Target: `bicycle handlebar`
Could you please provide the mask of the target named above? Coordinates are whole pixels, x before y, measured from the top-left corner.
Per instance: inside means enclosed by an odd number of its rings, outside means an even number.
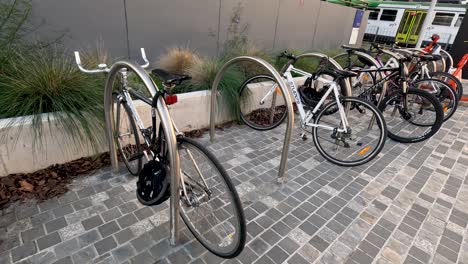
[[[110,70],[107,65],[108,64],[100,64],[98,65],[98,69],[86,69],[82,64],[80,56],[78,51],[73,52],[75,56],[75,60],[78,67],[82,72],[87,73],[93,74],[96,73],[105,73],[110,71]],[[143,68],[147,68],[149,65],[150,64],[147,58],[146,53],[144,48],[141,48],[141,54],[145,64],[141,65],[139,65]]]
[[[289,52],[285,51],[283,52],[278,56],[279,58],[284,57],[290,59],[295,60],[298,58],[291,53],[287,53]]]

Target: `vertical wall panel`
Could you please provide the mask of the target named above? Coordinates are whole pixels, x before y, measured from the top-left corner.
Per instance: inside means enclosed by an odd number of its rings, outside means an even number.
[[[76,1],[66,0],[32,0],[33,5],[31,18],[36,25],[41,24],[37,31],[30,37],[44,39],[54,39],[66,30],[67,34],[64,40],[65,46],[71,50],[88,45],[94,45],[98,39],[102,39],[106,47],[112,56],[122,57],[127,55],[126,42],[123,0],[82,0]]]

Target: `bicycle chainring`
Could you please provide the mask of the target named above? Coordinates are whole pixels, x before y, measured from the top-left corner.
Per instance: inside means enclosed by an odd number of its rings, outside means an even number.
[[[167,171],[164,162],[153,160],[146,163],[141,171],[140,170],[139,177],[137,183],[137,197],[141,204],[149,206],[160,204],[167,200],[170,196],[170,180],[167,175]]]

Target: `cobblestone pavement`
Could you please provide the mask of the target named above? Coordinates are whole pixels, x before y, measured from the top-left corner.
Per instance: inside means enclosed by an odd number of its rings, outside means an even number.
[[[206,142],[223,163],[235,183],[242,198],[248,223],[248,239],[245,251],[236,259],[224,261],[229,263],[468,263],[468,182],[466,178],[468,162],[468,109],[462,106],[454,117],[430,140],[417,144],[405,145],[389,141],[377,159],[368,164],[353,168],[338,167],[325,161],[317,152],[311,140],[305,142],[300,139],[298,129],[294,130],[288,165],[289,182],[281,186],[275,183],[283,138],[284,126],[269,132],[258,132],[240,125],[218,132],[216,144],[209,144],[207,137],[200,139]],[[0,263],[162,263],[217,263],[223,261],[205,250],[184,227],[180,245],[173,248],[168,245],[168,204],[145,208],[135,199],[135,178],[125,174],[112,175],[107,168],[94,175],[74,182],[72,190],[62,197],[38,204],[31,202],[10,207],[0,212]]]

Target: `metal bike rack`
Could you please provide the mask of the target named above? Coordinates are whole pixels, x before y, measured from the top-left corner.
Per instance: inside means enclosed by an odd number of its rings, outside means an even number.
[[[321,59],[324,58],[328,58],[329,62],[337,69],[339,70],[343,70],[343,69],[340,64],[336,62],[333,58],[321,53],[306,53],[299,55],[296,57],[296,61],[299,61],[300,59],[309,58],[317,58]],[[351,89],[351,85],[347,79],[345,80],[346,86],[347,96],[351,96],[352,91]],[[292,64],[294,60],[289,60],[287,64],[283,66],[280,72],[282,74],[285,72],[288,67]]]
[[[280,165],[278,175],[278,182],[282,183],[287,181],[287,175],[285,175],[286,165],[292,131],[294,126],[294,115],[291,96],[286,84],[281,76],[272,65],[262,59],[248,56],[241,56],[232,59],[223,65],[223,66],[217,74],[211,89],[211,100],[210,123],[210,139],[213,143],[214,138],[217,104],[217,91],[219,84],[227,69],[235,63],[246,62],[255,63],[269,71],[269,72],[276,80],[282,92],[285,96],[287,111],[288,114],[287,123]]]
[[[180,208],[179,203],[180,162],[177,147],[176,135],[172,126],[171,118],[167,107],[162,97],[160,97],[157,106],[157,111],[160,117],[164,132],[168,143],[170,167],[171,186],[170,209],[170,236],[169,240],[171,245],[175,246],[179,237],[179,212]],[[112,168],[115,173],[118,169],[118,162],[116,150],[113,138],[114,117],[114,106],[112,96],[113,86],[117,73],[124,68],[130,69],[135,72],[145,85],[152,97],[157,93],[156,85],[143,68],[136,64],[126,61],[118,61],[111,67],[106,80],[104,100],[104,104],[106,127],[106,135],[108,142]]]

